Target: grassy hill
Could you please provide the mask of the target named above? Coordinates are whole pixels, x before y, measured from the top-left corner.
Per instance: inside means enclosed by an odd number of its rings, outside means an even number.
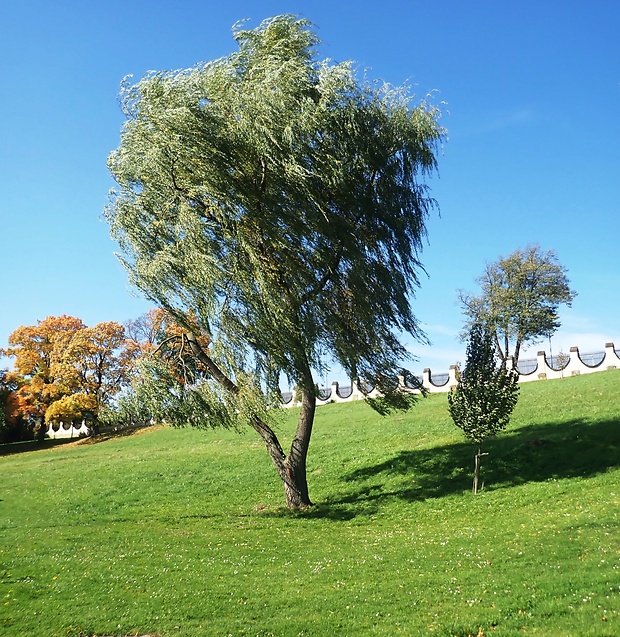
[[[319,407],[309,461],[309,479],[314,508],[293,514],[284,509],[282,488],[266,453],[253,433],[157,428],[96,443],[71,443],[29,452],[24,444],[0,450],[0,561],[0,635],[35,637],[156,634],[162,637],[237,636],[409,635],[474,636],[540,635],[545,637],[620,635],[620,370],[558,380],[525,384],[509,430],[487,444],[483,468],[484,490],[476,497],[470,493],[474,449],[450,422],[445,394],[423,399],[412,412],[383,419],[362,403]],[[279,428],[284,439],[292,433],[295,414],[285,410]]]

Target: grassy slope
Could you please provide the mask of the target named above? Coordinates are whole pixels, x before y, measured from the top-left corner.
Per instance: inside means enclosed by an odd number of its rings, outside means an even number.
[[[0,457],[0,635],[74,636],[156,633],[167,636],[468,635],[620,635],[620,560],[618,522],[620,451],[620,371],[525,385],[510,430],[486,444],[485,490],[476,498],[469,493],[474,450],[448,420],[445,394],[425,399],[410,413],[381,420],[365,404],[333,405],[318,410],[309,463],[311,494],[317,505],[304,514],[284,511],[281,487],[264,450],[251,433],[162,429],[94,444],[69,445]],[[294,413],[286,413],[280,427],[284,439],[292,430]]]

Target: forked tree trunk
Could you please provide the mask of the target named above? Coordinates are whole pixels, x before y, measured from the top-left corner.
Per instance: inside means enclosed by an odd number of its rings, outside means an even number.
[[[285,454],[275,433],[268,425],[258,418],[253,418],[249,423],[260,436],[264,442],[274,465],[283,483],[287,507],[291,509],[304,508],[313,505],[309,498],[306,471],[306,459],[313,425],[316,406],[316,398],[311,389],[306,388],[301,390],[302,396],[302,406],[294,438],[288,455]],[[228,391],[234,394],[239,394],[239,389],[235,383],[225,375],[222,371],[200,346],[195,336],[188,332],[185,336],[193,352],[197,357],[207,368],[216,380]],[[308,377],[311,383],[312,378],[308,367]]]
[[[316,399],[313,393],[306,389],[302,389],[302,404],[296,432],[288,455],[285,460],[287,479],[283,481],[287,507],[292,509],[308,507],[312,505],[308,492],[306,466],[307,456],[316,407]]]
[[[270,427],[259,419],[252,420],[250,424],[261,437],[283,484],[287,508],[293,509],[304,508],[313,505],[309,498],[306,471],[306,460],[309,440],[308,427],[308,422],[302,406],[302,410],[295,437],[291,445],[291,449],[287,457],[276,435]],[[313,425],[310,420],[310,430]]]
[[[314,394],[308,390],[302,390],[302,403],[298,423],[289,453],[285,455],[275,433],[264,422],[255,420],[252,424],[253,428],[257,431],[265,443],[269,454],[282,481],[285,495],[286,505],[289,509],[298,509],[312,506],[308,490],[306,464],[309,445],[313,425],[316,406],[316,400]]]

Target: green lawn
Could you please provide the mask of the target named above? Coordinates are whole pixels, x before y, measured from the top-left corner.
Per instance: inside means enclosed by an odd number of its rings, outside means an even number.
[[[284,509],[282,488],[265,451],[253,433],[158,428],[93,444],[66,444],[30,451],[27,444],[0,449],[0,614],[0,635],[26,637],[158,634],[166,636],[308,636],[406,635],[477,636],[538,635],[548,637],[620,636],[620,370],[560,380],[525,384],[510,429],[487,445],[483,468],[484,490],[476,497],[470,493],[474,446],[466,443],[449,419],[445,394],[423,399],[410,413],[382,419],[362,403],[319,407],[309,461],[309,481],[314,508],[293,514]],[[285,411],[279,429],[285,440],[292,431],[294,412]]]

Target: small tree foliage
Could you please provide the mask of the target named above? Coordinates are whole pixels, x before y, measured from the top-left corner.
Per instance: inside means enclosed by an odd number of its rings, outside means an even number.
[[[562,303],[570,306],[576,294],[570,287],[566,269],[559,262],[556,254],[552,250],[544,251],[538,245],[521,250],[517,250],[507,257],[500,258],[497,262],[487,265],[482,276],[477,279],[482,291],[478,296],[460,291],[459,296],[467,320],[465,334],[477,323],[486,325],[492,334],[498,353],[504,362],[511,356],[516,368],[522,346],[538,342],[541,338],[550,336],[561,326],[557,310]]]
[[[498,358],[490,331],[477,323],[471,328],[466,356],[466,364],[460,375],[457,387],[448,394],[449,412],[455,425],[461,429],[467,438],[478,445],[475,468],[474,483],[474,492],[477,492],[482,442],[506,427],[518,399],[519,388],[517,384],[518,374],[514,371],[498,365]]]

